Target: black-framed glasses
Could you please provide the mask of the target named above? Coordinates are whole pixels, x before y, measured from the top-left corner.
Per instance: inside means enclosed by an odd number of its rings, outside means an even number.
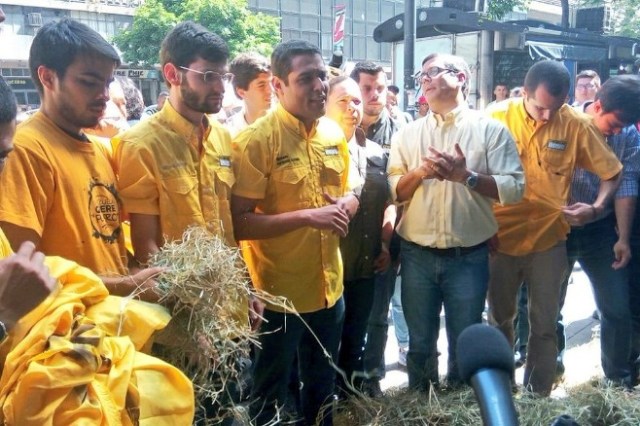
[[[204,82],[208,84],[223,82],[226,83],[231,82],[233,78],[233,73],[226,73],[222,74],[212,71],[208,71],[204,72],[182,66],[179,66],[179,68],[186,71],[190,71],[201,75]]]
[[[436,66],[434,66],[429,68],[424,72],[419,73],[416,78],[419,84],[425,82],[427,78],[433,78],[445,72],[457,72],[457,70],[449,68],[443,68]]]

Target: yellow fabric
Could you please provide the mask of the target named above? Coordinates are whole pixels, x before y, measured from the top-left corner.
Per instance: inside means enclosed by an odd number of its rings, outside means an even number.
[[[347,143],[343,131],[332,121],[322,117],[308,134],[301,122],[280,106],[239,134],[233,144],[233,162],[236,175],[236,184],[232,190],[235,195],[259,201],[256,212],[270,215],[327,205],[322,193],[337,197],[344,195],[347,184],[349,159]],[[339,250],[339,237],[333,232],[305,227],[274,238],[247,242],[243,247],[243,254],[249,268],[254,286],[274,295],[287,297],[299,312],[313,312],[333,305],[342,295],[342,266]],[[271,305],[270,309],[281,310]]]
[[[199,151],[198,128],[177,113],[168,102],[165,107],[158,113],[115,138],[113,145],[117,147],[116,156],[119,194],[128,213],[159,215],[163,234],[169,241],[180,240],[185,229],[192,225],[206,226],[212,233],[222,238],[231,246],[235,246],[229,201],[234,180],[231,158],[231,143],[228,131],[212,119],[203,140],[202,156]]]
[[[153,331],[166,325],[170,317],[162,307],[130,300],[121,323],[118,313],[125,301],[117,297],[109,297],[106,288],[92,272],[72,262],[56,257],[48,257],[46,261],[52,275],[59,279],[59,292],[54,296],[50,297],[20,321],[12,331],[8,345],[11,352],[2,358],[4,366],[0,380],[0,420],[9,425],[29,426],[85,424],[100,425],[191,425],[194,413],[193,389],[189,380],[177,369],[157,359],[136,351]],[[113,330],[119,330],[120,335],[116,336]]]
[[[126,273],[126,255],[120,222],[120,204],[115,186],[115,177],[105,148],[101,143],[79,141],[73,138],[59,128],[40,111],[18,127],[14,141],[15,148],[0,177],[0,220],[35,231],[41,238],[38,249],[48,255],[55,255],[70,259],[102,275]]]
[[[505,206],[496,205],[494,210],[499,226],[498,236],[500,252],[516,256],[547,250],[566,238],[570,228],[563,215],[561,209],[568,203],[571,180],[576,167],[583,168],[597,175],[604,180],[610,179],[622,170],[622,166],[588,116],[578,113],[565,103],[547,124],[538,124],[527,115],[522,98],[518,98],[498,103],[487,110],[490,115],[504,123],[512,133],[516,143],[525,174],[526,184],[523,200],[519,203]]]

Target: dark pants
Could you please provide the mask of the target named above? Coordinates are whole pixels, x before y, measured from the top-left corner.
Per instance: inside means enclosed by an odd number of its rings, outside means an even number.
[[[389,305],[394,292],[397,273],[397,268],[390,266],[386,272],[375,275],[373,299],[368,320],[366,341],[363,362],[364,369],[369,378],[381,380],[385,374],[385,362],[384,355],[387,339],[389,323],[388,324]]]
[[[339,387],[344,390],[348,390],[350,386],[358,386],[364,377],[363,368],[363,361],[365,338],[369,316],[373,302],[375,278],[369,278],[344,282],[344,293],[345,313],[343,330],[340,344],[338,365],[345,373],[345,378],[339,377]]]
[[[292,369],[296,352],[298,356],[298,367],[302,384],[300,401],[307,425],[332,425],[331,405],[333,398],[335,383],[335,371],[332,364],[336,362],[339,342],[341,335],[344,316],[344,302],[342,297],[333,307],[310,313],[301,314],[301,319],[294,315],[277,312],[265,309],[263,322],[259,332],[261,349],[258,350],[254,372],[254,383],[252,391],[250,414],[256,426],[265,425],[277,418],[279,409],[283,407],[287,398]],[[326,358],[325,351],[331,356],[331,360]]]
[[[610,267],[615,260],[613,247],[617,239],[615,228],[615,217],[611,215],[606,218],[579,228],[572,228],[567,241],[567,254],[569,265],[569,274],[577,260],[591,282],[596,305],[600,314],[601,322],[601,359],[602,367],[606,377],[610,379],[624,379],[630,375],[630,366],[629,362],[631,339],[631,322],[628,301],[629,296],[628,269],[624,268],[616,270]],[[569,277],[568,273],[561,291],[560,308],[564,305]],[[559,349],[564,350],[565,335],[562,328],[561,340],[559,340]]]
[[[632,258],[628,266],[629,274],[629,296],[631,314],[632,330],[631,361],[634,362],[640,357],[640,235],[634,235],[631,241]],[[640,220],[640,215],[636,214],[636,221]],[[640,209],[640,205],[636,208]]]

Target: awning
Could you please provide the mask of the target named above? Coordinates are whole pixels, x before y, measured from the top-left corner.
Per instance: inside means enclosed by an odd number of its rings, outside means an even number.
[[[560,44],[528,40],[525,43],[528,49],[530,57],[534,60],[548,59],[561,60],[570,60],[596,62],[603,61],[608,58],[608,52],[605,48],[593,46],[584,46],[568,44]]]

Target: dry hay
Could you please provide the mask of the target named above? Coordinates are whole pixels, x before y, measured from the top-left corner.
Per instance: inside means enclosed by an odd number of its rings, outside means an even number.
[[[428,425],[475,426],[482,425],[481,415],[472,390],[468,387],[458,391],[431,391],[428,395],[406,390],[392,390],[387,392],[383,398],[354,397],[338,405],[334,422],[336,426],[356,426],[361,425],[384,426],[407,426]],[[525,392],[517,394],[514,399],[521,426],[549,426],[555,418],[563,414],[571,415],[581,426],[636,426],[640,424],[640,401],[637,394],[607,385],[599,378],[567,390],[567,396],[562,398],[542,398]]]
[[[150,260],[150,265],[166,268],[157,280],[161,303],[172,307],[172,319],[169,325],[155,340],[162,347],[158,355],[184,372],[193,382],[198,402],[208,398],[224,406],[230,403],[226,395],[230,386],[236,386],[240,381],[242,359],[248,359],[251,341],[255,341],[255,334],[249,329],[247,321],[241,322],[239,318],[246,318],[247,297],[252,294],[246,269],[237,248],[227,246],[221,239],[198,227],[186,229],[181,242],[168,243]]]

